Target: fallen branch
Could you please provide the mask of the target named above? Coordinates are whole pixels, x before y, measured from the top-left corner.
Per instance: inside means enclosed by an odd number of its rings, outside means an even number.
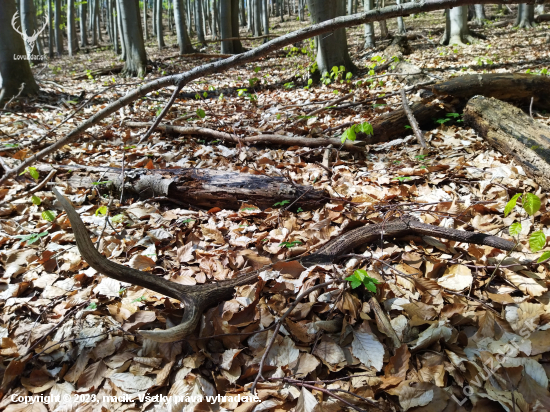
[[[406,96],[405,89],[401,89],[401,93],[403,108],[416,137],[418,142],[423,148],[427,148],[426,142],[412,111],[409,105],[408,100]]]
[[[268,144],[289,146],[312,147],[325,147],[331,145],[341,145],[341,140],[338,138],[311,138],[269,134],[262,134],[240,138],[235,135],[211,129],[199,127],[192,127],[165,125],[159,125],[157,128],[167,133],[175,133],[185,135],[192,135],[221,140],[238,144],[240,143],[255,144]],[[363,150],[364,142],[355,143],[346,141],[343,148],[350,151],[359,151]],[[127,122],[126,125],[130,127],[150,127],[153,123],[143,122]]]
[[[4,175],[0,180],[0,184],[4,184],[9,177],[20,172],[38,160],[71,142],[89,128],[125,106],[155,90],[169,86],[181,87],[193,80],[215,73],[219,73],[239,65],[256,60],[274,51],[296,42],[339,29],[396,17],[471,4],[504,4],[505,0],[427,0],[420,3],[412,2],[396,5],[348,16],[343,16],[316,24],[286,35],[281,36],[262,45],[250,51],[233,56],[224,60],[203,65],[183,73],[163,77],[147,83],[127,94],[98,112],[82,123],[52,145],[29,157],[14,169]],[[534,4],[535,0],[528,0],[525,4]]]

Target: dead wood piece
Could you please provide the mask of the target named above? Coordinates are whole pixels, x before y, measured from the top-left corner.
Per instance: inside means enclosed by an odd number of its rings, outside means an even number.
[[[455,77],[448,81],[437,83],[426,88],[431,90],[436,96],[443,96],[447,95],[467,100],[476,95],[481,95],[487,97],[493,97],[500,100],[516,102],[522,105],[529,105],[532,97],[534,97],[534,107],[544,109],[550,109],[550,93],[546,93],[542,91],[550,90],[550,79],[546,76],[539,76],[530,74],[508,73],[493,73],[489,74],[482,74],[468,75]]]
[[[401,81],[405,81],[409,85],[416,85],[430,80],[430,77],[424,74],[423,73],[421,68],[413,64],[404,61],[400,61],[400,62],[396,64],[393,71],[402,75],[397,78]]]
[[[307,138],[303,137],[269,134],[263,134],[241,138],[236,135],[207,128],[165,125],[159,125],[157,128],[168,133],[174,133],[186,135],[193,135],[237,143],[258,144],[268,144],[288,146],[313,147],[325,147],[331,145],[341,145],[341,140],[337,138]],[[358,142],[359,143],[345,142],[343,149],[351,151],[363,151],[364,143]],[[126,125],[130,127],[149,127],[154,123],[142,122],[127,122]]]
[[[469,100],[464,111],[464,119],[465,125],[472,128],[498,150],[513,157],[517,163],[521,165],[525,172],[530,177],[545,190],[550,190],[550,140],[550,128],[541,124],[519,109],[505,102],[492,98],[477,96]]]
[[[383,115],[375,119],[372,123],[374,134],[371,136],[362,136],[358,133],[358,140],[363,141],[367,144],[372,144],[390,141],[405,136],[409,133],[406,127],[409,125],[409,120],[402,106],[401,108]],[[435,126],[434,120],[445,115],[446,111],[439,103],[431,103],[425,104],[418,102],[414,102],[410,108],[420,128],[431,129]]]
[[[118,65],[112,67],[96,69],[96,70],[87,71],[83,73],[75,75],[73,78],[75,80],[84,80],[89,78],[89,76],[93,76],[93,77],[106,75],[111,74],[117,74],[121,72],[123,68],[123,65]]]
[[[401,93],[403,108],[416,137],[418,142],[423,148],[427,148],[426,142],[417,122],[411,109],[405,92],[405,89],[401,89]]]
[[[550,14],[542,14],[535,17],[535,22],[539,23],[547,21],[550,21]]]
[[[245,203],[251,204],[263,209],[272,207],[274,203],[286,200],[292,202],[297,200],[296,205],[307,211],[321,207],[330,197],[326,192],[307,186],[292,183],[281,177],[275,177],[234,172],[228,172],[209,169],[167,169],[146,171],[146,169],[125,169],[124,187],[122,187],[122,169],[97,167],[78,167],[72,165],[55,167],[74,170],[78,168],[89,171],[101,173],[101,180],[109,183],[101,186],[108,190],[114,189],[115,195],[119,194],[123,188],[124,195],[128,198],[150,199],[156,197],[163,197],[202,208],[210,209],[214,207],[219,207],[223,209],[238,209]],[[95,180],[90,176],[82,177],[75,174],[69,178],[68,183],[74,187],[93,187],[92,184]],[[40,165],[36,168],[41,171],[47,171],[52,167],[48,165]]]

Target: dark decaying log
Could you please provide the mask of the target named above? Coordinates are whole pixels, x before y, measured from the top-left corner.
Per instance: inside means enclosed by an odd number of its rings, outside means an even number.
[[[289,201],[288,205],[297,200],[292,209],[299,207],[305,210],[319,208],[330,199],[329,195],[323,191],[312,187],[292,183],[281,177],[275,177],[234,172],[220,171],[209,169],[169,169],[149,171],[144,169],[125,169],[124,192],[127,197],[146,199],[157,197],[164,197],[207,209],[218,207],[222,209],[238,209],[245,203],[254,205],[262,209],[272,207],[276,202]],[[121,177],[121,169],[98,167],[79,167],[72,165],[58,168],[83,169],[88,171],[97,172],[102,181],[110,183],[99,187],[113,188],[116,192],[120,192],[122,182]],[[90,177],[71,176],[67,182],[74,187],[92,187],[92,182],[97,181]],[[47,165],[40,165],[36,168],[41,171],[48,171],[52,169]]]
[[[403,107],[383,115],[374,120],[372,124],[374,132],[372,136],[358,135],[358,139],[370,144],[386,142],[412,134],[412,130],[404,126],[410,126],[409,121]],[[420,127],[424,129],[431,130],[437,125],[434,120],[445,116],[447,111],[437,103],[432,103],[424,104],[416,101],[410,108]]]
[[[481,96],[475,96],[467,103],[463,116],[465,125],[471,127],[494,147],[501,152],[512,156],[518,164],[522,166],[526,173],[545,190],[550,190],[550,128],[534,120],[519,109],[505,102],[492,98],[488,98]]]
[[[534,99],[533,106],[541,109],[550,109],[550,78],[546,76],[541,76],[529,74],[509,73],[493,73],[489,74],[481,74],[458,76],[450,80],[425,87],[430,90],[437,96],[452,96],[461,99],[467,100],[476,95],[480,95],[506,101],[514,102],[520,105],[529,105],[532,97]]]

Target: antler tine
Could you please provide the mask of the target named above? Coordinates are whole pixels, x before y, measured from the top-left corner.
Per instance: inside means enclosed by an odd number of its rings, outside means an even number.
[[[45,29],[48,24],[48,20],[49,16],[47,16],[45,20],[45,22],[43,26],[37,33],[33,34],[32,38],[35,40]]]
[[[187,335],[193,332],[199,322],[205,308],[221,301],[233,297],[233,287],[249,283],[257,277],[257,272],[252,272],[238,278],[212,284],[204,285],[186,286],[125,266],[112,262],[98,252],[89,238],[89,234],[80,217],[71,204],[57,189],[53,188],[52,190],[69,218],[75,237],[78,248],[83,258],[88,264],[99,272],[109,277],[149,289],[177,299],[185,305],[184,314],[180,325],[166,330],[138,331],[142,336],[160,342],[171,342],[180,340]]]

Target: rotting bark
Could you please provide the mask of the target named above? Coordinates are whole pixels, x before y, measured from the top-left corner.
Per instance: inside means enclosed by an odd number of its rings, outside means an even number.
[[[192,135],[236,143],[253,144],[268,144],[288,146],[315,147],[325,147],[329,145],[342,146],[340,138],[310,138],[304,137],[269,134],[264,134],[244,137],[240,138],[233,134],[206,128],[165,125],[159,125],[157,129],[169,133],[174,133],[186,135]],[[364,144],[346,141],[343,146],[343,150],[356,151],[362,151]],[[152,123],[142,122],[127,122],[126,125],[130,127],[150,127]]]
[[[404,127],[409,125],[409,120],[402,106],[398,109],[379,117],[372,122],[373,130],[373,135],[364,137],[358,134],[358,140],[371,144],[385,142],[400,138],[411,133]],[[435,125],[434,120],[445,115],[446,111],[440,104],[430,103],[426,104],[415,102],[410,108],[414,117],[421,128],[432,129]]]
[[[480,96],[475,96],[467,103],[463,116],[465,125],[471,127],[494,147],[501,152],[509,155],[523,168],[526,174],[530,177],[546,191],[550,190],[550,148],[550,128],[541,124],[516,107],[497,99]]]
[[[189,71],[160,78],[144,84],[138,88],[134,89],[81,123],[67,134],[48,147],[30,156],[15,168],[4,174],[0,180],[0,184],[5,183],[8,178],[22,172],[25,168],[74,140],[90,127],[98,123],[121,108],[150,93],[164,87],[177,85],[179,89],[191,81],[215,73],[219,73],[242,64],[253,61],[285,46],[334,30],[389,18],[436,10],[468,4],[497,4],[504,3],[504,0],[426,0],[421,3],[410,2],[399,6],[395,5],[349,16],[343,16],[304,28],[295,32],[279,37],[257,48],[223,60],[196,67]],[[534,0],[530,0],[529,4],[534,3]]]
[[[534,98],[533,106],[542,109],[550,109],[550,94],[541,91],[550,90],[550,79],[546,76],[538,76],[530,74],[508,73],[493,73],[491,74],[478,74],[455,77],[450,80],[425,87],[430,90],[437,96],[442,96],[446,95],[464,99],[468,99],[476,95],[481,95],[507,101],[514,102],[524,105],[530,104],[531,98]]]
[[[163,197],[196,206],[209,209],[216,207],[223,209],[238,209],[245,203],[254,205],[262,209],[273,207],[275,203],[285,201],[296,202],[292,208],[300,207],[304,210],[309,210],[321,207],[330,197],[327,193],[309,186],[294,184],[281,177],[274,177],[263,175],[202,169],[188,168],[190,169],[167,169],[150,171],[143,169],[125,169],[124,193],[127,198],[139,198],[143,200],[155,197]],[[80,169],[99,173],[102,181],[110,183],[101,186],[119,193],[122,187],[122,169],[101,167],[78,167],[72,166],[55,166],[58,168],[75,170]],[[71,176],[67,181],[72,187],[92,187],[93,179],[88,176]],[[51,165],[38,165],[37,170],[47,172],[53,169]]]

